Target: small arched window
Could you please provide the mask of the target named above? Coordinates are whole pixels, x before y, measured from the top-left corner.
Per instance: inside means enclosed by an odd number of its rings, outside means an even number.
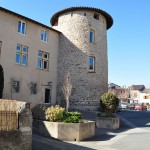
[[[95,43],[95,32],[96,31],[92,30],[91,29],[89,37],[90,41],[90,43]]]
[[[89,56],[89,72],[95,72],[95,57],[93,56]]]

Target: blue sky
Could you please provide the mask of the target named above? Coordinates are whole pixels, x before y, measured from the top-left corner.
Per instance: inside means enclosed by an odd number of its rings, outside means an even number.
[[[47,25],[50,26],[50,19],[53,14],[62,9],[74,6],[84,6],[95,7],[103,10],[110,14],[113,18],[114,22],[113,26],[108,30],[107,40],[108,44],[109,81],[117,84],[121,86],[128,86],[134,84],[143,84],[147,87],[150,87],[150,36],[150,0],[52,0],[54,1],[48,0],[0,0],[0,6],[13,11],[20,14],[35,20]]]

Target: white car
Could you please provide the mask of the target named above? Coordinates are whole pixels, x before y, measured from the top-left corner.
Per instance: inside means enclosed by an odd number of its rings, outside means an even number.
[[[129,103],[125,102],[121,102],[121,108],[124,109],[128,109],[129,107]]]

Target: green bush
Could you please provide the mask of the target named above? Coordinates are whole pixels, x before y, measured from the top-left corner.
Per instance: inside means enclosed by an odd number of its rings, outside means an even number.
[[[79,117],[77,116],[70,116],[66,117],[66,119],[62,122],[69,123],[79,123],[80,121]]]
[[[81,119],[82,118],[81,113],[76,111],[77,112],[65,112],[65,117],[63,121],[63,122],[68,123],[78,123],[82,122]]]
[[[82,118],[81,113],[76,111],[77,112],[66,112],[66,115],[69,116],[75,116],[79,118],[80,120]]]
[[[118,99],[114,94],[110,93],[104,93],[101,97],[101,105],[102,105],[105,112],[109,115],[110,115],[116,110],[119,103],[119,100]]]
[[[52,106],[47,108],[45,111],[45,116],[46,120],[54,122],[61,121],[63,121],[61,120],[65,118],[64,117],[65,109],[57,105],[56,106]]]
[[[68,112],[64,110],[66,109],[61,107],[57,105],[56,106],[52,106],[46,109],[45,112],[45,116],[46,120],[54,122],[58,122],[73,123],[77,123],[82,122],[81,119],[82,117],[80,112]]]

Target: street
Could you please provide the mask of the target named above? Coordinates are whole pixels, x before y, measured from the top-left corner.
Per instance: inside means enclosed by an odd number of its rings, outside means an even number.
[[[122,110],[122,111],[117,113],[117,114],[120,118],[120,128],[116,130],[104,129],[96,129],[96,136],[88,140],[79,142],[75,141],[72,142],[56,140],[54,139],[50,139],[36,135],[33,135],[33,150],[46,150],[50,149],[55,150],[142,150],[149,150],[150,148],[150,142],[148,142],[148,141],[150,137],[150,111],[138,111]],[[92,118],[94,118],[94,114],[90,113]],[[89,113],[87,116],[90,117]]]
[[[134,126],[142,128],[146,128],[150,130],[150,111],[134,111],[134,110],[132,111],[124,110],[121,112],[117,114],[119,115],[130,122]]]

